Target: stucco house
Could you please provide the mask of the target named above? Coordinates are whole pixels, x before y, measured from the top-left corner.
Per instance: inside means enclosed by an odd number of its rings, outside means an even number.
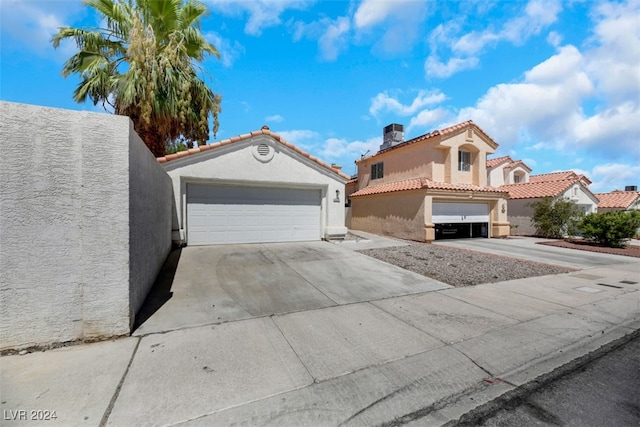
[[[598,211],[598,198],[587,187],[592,183],[586,176],[577,174],[571,170],[537,175],[521,175],[525,182],[511,183],[506,183],[498,188],[509,193],[508,208],[508,220],[512,227],[511,235],[533,235],[536,231],[531,221],[534,211],[532,204],[544,198],[550,197],[557,199],[565,198],[574,202],[586,213],[593,213]]]
[[[509,234],[506,209],[507,192],[487,186],[486,156],[495,152],[498,144],[472,121],[471,120],[404,141],[404,126],[396,124],[388,125],[383,132],[383,143],[377,153],[357,160],[357,178],[350,182],[351,228],[364,231],[418,241],[431,241],[444,238],[467,237],[503,237]]]
[[[529,182],[529,176],[532,171],[522,160],[514,160],[509,156],[505,156],[487,160],[487,180],[488,184],[494,187],[499,187],[506,184],[516,184]]]
[[[629,186],[625,191],[617,190],[606,193],[596,193],[595,196],[599,199],[598,208],[598,212],[612,211],[640,210],[640,193],[637,189],[637,187]]]
[[[284,140],[265,126],[260,130],[158,158],[158,160],[172,179],[175,203],[173,239],[183,244],[198,245],[300,241],[343,238],[347,231],[345,224],[345,183],[350,179],[335,165],[328,165]]]

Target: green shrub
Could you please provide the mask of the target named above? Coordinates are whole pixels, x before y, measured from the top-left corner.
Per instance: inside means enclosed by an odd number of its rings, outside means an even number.
[[[584,215],[582,209],[573,202],[566,198],[560,199],[555,199],[548,197],[536,202],[528,205],[534,208],[532,220],[533,224],[536,229],[536,234],[543,237],[552,238],[563,238],[568,235],[575,235],[578,231],[578,225]]]
[[[640,211],[610,211],[586,215],[581,222],[580,227],[585,238],[592,240],[601,245],[613,247],[623,247],[626,241],[635,237],[640,226]]]

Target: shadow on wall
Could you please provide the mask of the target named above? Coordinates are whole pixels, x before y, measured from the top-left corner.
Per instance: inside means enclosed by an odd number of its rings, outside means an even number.
[[[132,331],[133,332],[143,324],[167,302],[172,298],[173,294],[171,290],[182,251],[182,248],[178,248],[171,251],[158,275],[156,280],[152,288],[139,311],[135,317],[135,322]]]

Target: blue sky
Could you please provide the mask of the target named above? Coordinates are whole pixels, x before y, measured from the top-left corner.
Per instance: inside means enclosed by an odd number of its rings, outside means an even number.
[[[591,191],[600,192],[623,189],[625,185],[640,185],[640,0],[618,1],[561,1],[551,0],[509,1],[481,0],[456,1],[380,0],[336,1],[286,0],[204,0],[211,12],[202,22],[202,32],[221,51],[222,59],[210,58],[204,62],[205,79],[223,99],[217,140],[259,129],[264,125],[296,145],[327,162],[340,164],[348,175],[355,173],[354,161],[366,152],[375,153],[382,141],[382,128],[389,123],[404,123],[406,140],[471,118],[501,145],[494,156],[508,155],[525,161],[536,174],[570,169],[587,175],[593,182]],[[69,43],[54,51],[49,41],[60,26],[96,26],[96,17],[78,0],[1,0],[1,76],[0,99],[69,109],[103,111],[91,104],[77,104],[70,98],[78,79],[61,77],[61,66],[76,48]]]

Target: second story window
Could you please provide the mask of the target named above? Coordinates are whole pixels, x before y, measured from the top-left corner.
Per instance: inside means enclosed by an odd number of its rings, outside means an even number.
[[[459,150],[458,153],[458,170],[461,171],[470,171],[471,169],[471,153],[467,151]]]
[[[383,178],[383,162],[379,162],[371,165],[371,179],[378,179]]]

